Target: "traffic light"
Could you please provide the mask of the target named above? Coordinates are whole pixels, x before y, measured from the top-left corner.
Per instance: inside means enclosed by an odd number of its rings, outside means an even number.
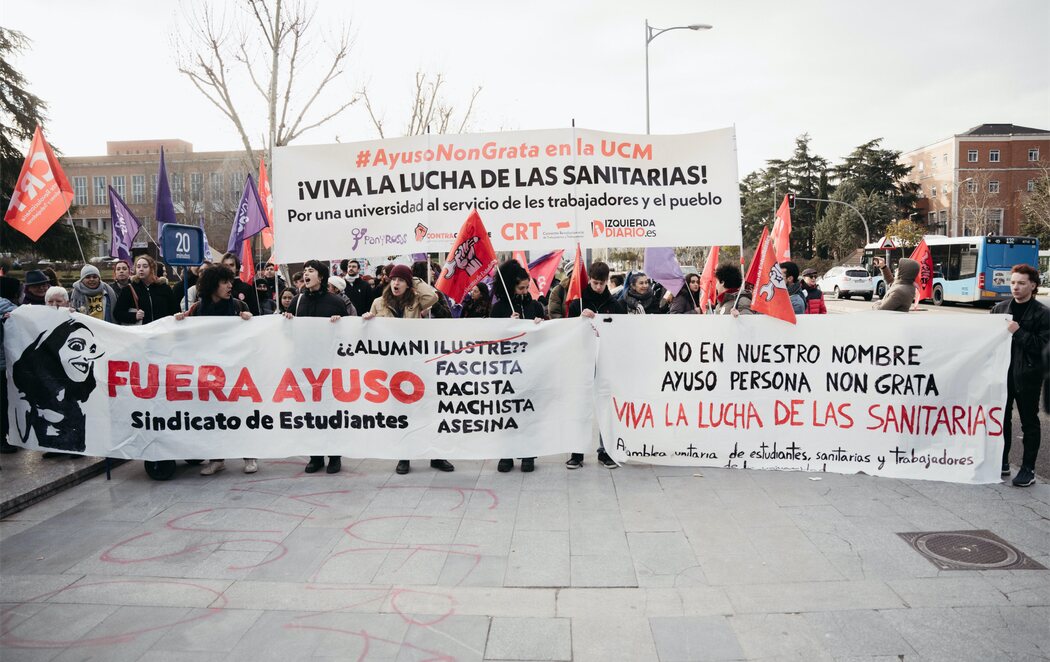
[[[796,197],[794,193],[787,193],[787,199],[788,205],[791,210],[795,208]]]

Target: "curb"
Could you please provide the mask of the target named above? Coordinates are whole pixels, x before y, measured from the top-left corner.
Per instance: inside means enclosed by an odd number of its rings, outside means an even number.
[[[106,458],[101,458],[96,462],[79,468],[71,473],[64,475],[49,483],[42,485],[22,494],[10,498],[0,504],[0,519],[5,518],[58,493],[75,486],[106,471]],[[122,459],[109,459],[110,469],[116,468],[128,460]]]

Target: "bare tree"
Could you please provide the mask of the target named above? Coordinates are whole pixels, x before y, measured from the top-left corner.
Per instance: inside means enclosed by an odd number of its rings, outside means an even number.
[[[263,142],[268,156],[272,155],[272,147],[289,144],[306,131],[321,126],[357,102],[356,95],[332,109],[317,111],[314,106],[322,92],[343,74],[352,43],[348,26],[343,25],[330,45],[331,52],[326,61],[319,66],[312,61],[317,53],[311,45],[324,40],[315,38],[314,11],[303,2],[285,2],[281,0],[241,0],[240,16],[230,19],[206,3],[197,11],[187,10],[186,33],[174,36],[179,71],[187,76],[198,90],[230,120],[240,135],[250,165],[254,167],[252,143],[244,118],[259,114],[258,107],[250,101],[235,99],[234,91],[246,78],[264,103],[268,126]],[[309,78],[306,71],[319,73]]]
[[[452,132],[462,133],[472,115],[475,102],[482,88],[477,86],[473,91],[466,108],[459,121],[458,126],[454,124],[455,107],[446,102],[440,93],[444,78],[442,74],[438,74],[433,77],[419,70],[415,75],[414,98],[411,105],[411,115],[403,135],[421,135],[427,133],[443,134]],[[359,93],[364,102],[370,118],[380,137],[385,139],[384,122],[376,111],[365,87]],[[450,130],[455,125],[455,131]]]
[[[1040,237],[1041,242],[1050,243],[1050,162],[1044,160],[1038,164],[1039,176],[1034,183],[1033,190],[1024,192],[1022,200],[1022,232]]]
[[[999,184],[993,173],[982,171],[972,171],[967,179],[959,182],[958,198],[963,227],[966,232],[973,236],[984,236],[992,230],[999,231],[999,226],[993,227],[992,212],[1003,207],[998,189]]]

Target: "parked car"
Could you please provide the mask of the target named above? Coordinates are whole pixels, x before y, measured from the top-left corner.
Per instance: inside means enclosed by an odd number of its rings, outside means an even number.
[[[840,266],[831,269],[816,283],[823,293],[833,293],[838,299],[848,299],[853,296],[863,296],[865,300],[871,301],[874,294],[871,275],[861,266]]]

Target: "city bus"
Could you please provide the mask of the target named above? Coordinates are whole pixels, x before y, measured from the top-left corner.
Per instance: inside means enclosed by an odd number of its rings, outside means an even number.
[[[942,305],[946,302],[992,305],[996,302],[1010,298],[1010,270],[1014,265],[1026,263],[1034,266],[1038,264],[1039,244],[1037,238],[1015,236],[949,237],[942,235],[925,235],[925,240],[930,249],[934,265],[933,305]],[[902,257],[910,256],[914,247],[901,248],[891,239],[884,239],[865,246],[862,264],[873,277],[873,287],[877,296],[882,298],[887,288],[880,271],[873,267],[873,257],[884,257],[892,272]]]

